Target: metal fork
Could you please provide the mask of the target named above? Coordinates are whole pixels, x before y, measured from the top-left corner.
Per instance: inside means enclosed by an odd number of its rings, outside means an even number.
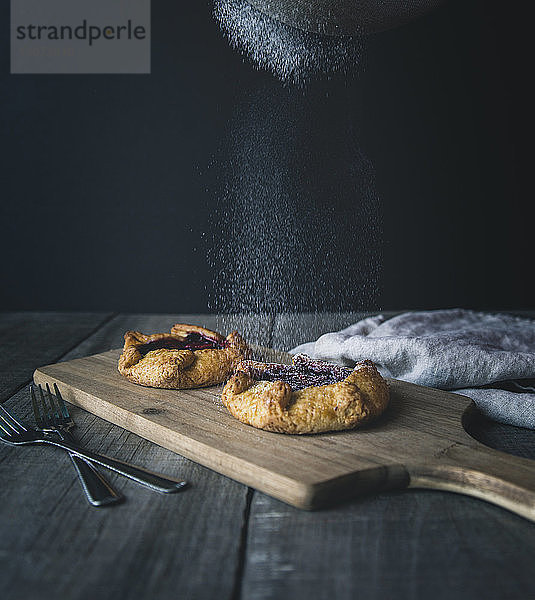
[[[131,479],[155,491],[166,493],[172,493],[178,491],[187,485],[185,481],[175,479],[161,475],[113,458],[93,452],[61,438],[58,433],[52,433],[36,429],[17,419],[0,404],[0,440],[10,445],[47,444],[59,447],[91,461]]]
[[[35,420],[38,428],[45,431],[57,431],[61,438],[74,444],[75,440],[71,430],[76,426],[69,413],[66,405],[56,384],[54,383],[55,398],[52,394],[48,382],[46,388],[46,399],[41,385],[37,385],[39,392],[39,402],[36,396],[34,386],[30,384],[30,393]],[[114,489],[89,461],[69,452],[70,457],[76,470],[84,492],[90,504],[97,507],[114,504],[123,500],[123,496]]]

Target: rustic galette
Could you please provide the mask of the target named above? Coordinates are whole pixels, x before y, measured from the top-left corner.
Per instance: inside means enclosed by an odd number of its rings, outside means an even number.
[[[222,401],[232,415],[242,422],[267,431],[294,434],[306,434],[353,428],[379,416],[388,407],[389,397],[388,385],[371,361],[360,362],[352,369],[314,360],[305,355],[295,355],[292,365],[245,360],[239,363],[233,376],[229,380],[222,391]]]
[[[235,330],[225,338],[220,334],[198,326],[183,324],[175,324],[169,333],[159,333],[148,335],[135,331],[127,331],[124,337],[125,341],[123,350],[118,362],[118,371],[132,382],[141,385],[160,388],[179,389],[206,387],[221,383],[227,379],[240,361],[249,356],[249,349],[243,338]]]

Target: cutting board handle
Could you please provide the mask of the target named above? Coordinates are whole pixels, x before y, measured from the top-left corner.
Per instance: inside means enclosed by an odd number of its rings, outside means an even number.
[[[427,488],[451,491],[468,495],[496,504],[532,521],[535,521],[535,461],[518,457],[494,450],[478,443],[471,447],[464,444],[456,443],[441,451],[434,459],[424,462],[406,466],[410,479],[409,488]]]

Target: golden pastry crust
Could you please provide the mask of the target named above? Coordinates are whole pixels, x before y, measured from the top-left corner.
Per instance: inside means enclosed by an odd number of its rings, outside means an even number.
[[[389,393],[387,384],[371,361],[359,362],[346,378],[339,382],[320,386],[311,386],[295,391],[285,381],[255,381],[249,373],[251,360],[238,365],[236,372],[225,385],[222,394],[222,401],[232,415],[242,422],[267,431],[292,434],[306,434],[349,429],[365,423],[379,416],[388,407]]]
[[[248,356],[250,351],[245,341],[235,330],[225,338],[220,334],[198,326],[183,324],[175,324],[169,333],[160,333],[148,335],[135,331],[126,331],[124,348],[118,362],[118,371],[133,383],[145,386],[172,389],[187,389],[212,386],[221,383],[227,379],[239,362]]]

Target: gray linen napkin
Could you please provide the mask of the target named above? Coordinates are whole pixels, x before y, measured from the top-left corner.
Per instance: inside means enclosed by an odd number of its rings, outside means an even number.
[[[338,332],[324,334],[317,341],[303,344],[293,349],[292,353],[303,352],[314,358],[350,365],[364,359],[371,359],[378,367],[383,375],[427,386],[455,391],[471,398],[487,417],[503,423],[535,429],[535,394],[530,382],[515,381],[535,377],[535,321],[502,314],[489,314],[459,309],[430,311],[408,312],[389,319],[381,315],[364,319]]]

